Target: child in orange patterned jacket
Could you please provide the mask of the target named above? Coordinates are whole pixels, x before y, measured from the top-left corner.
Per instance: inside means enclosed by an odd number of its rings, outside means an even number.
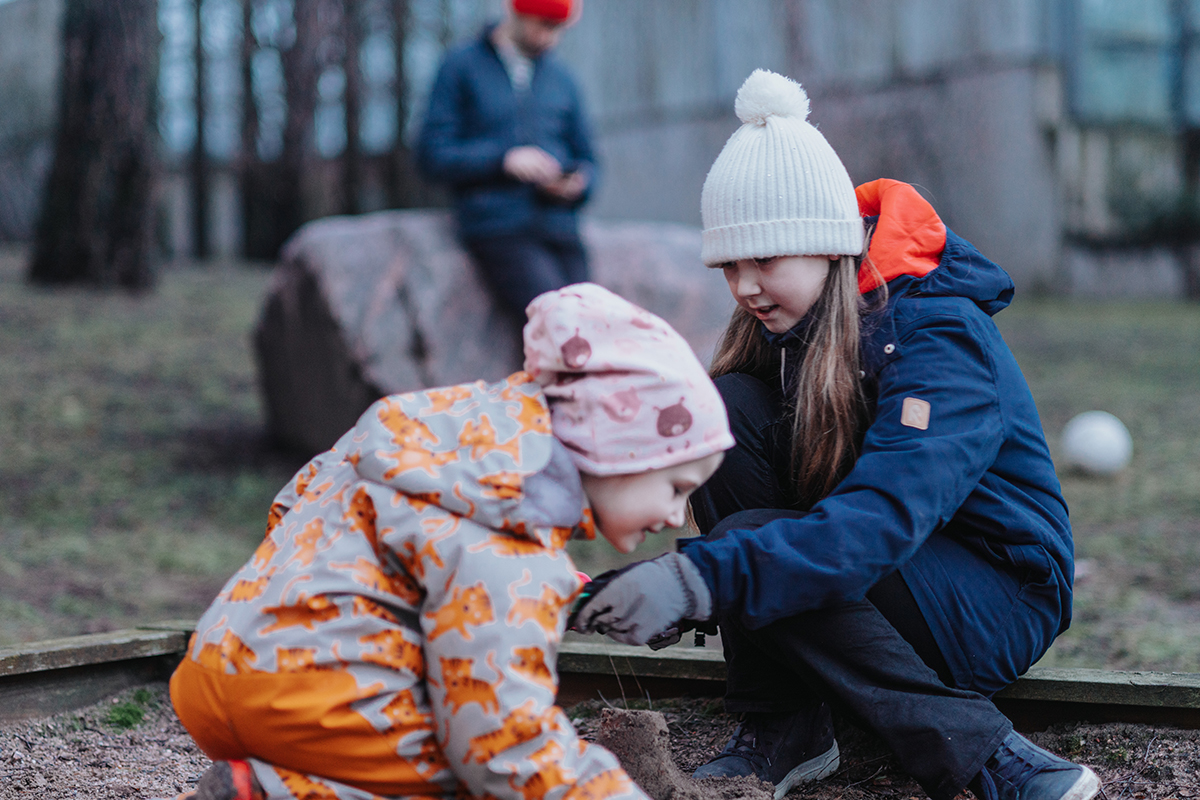
[[[526,369],[496,384],[477,383],[383,397],[330,450],[316,457],[280,492],[270,510],[267,536],[248,563],[231,578],[198,624],[190,649],[171,681],[171,696],[180,719],[214,764],[189,796],[198,800],[363,800],[374,797],[488,797],[503,800],[600,800],[644,797],[607,750],[581,741],[554,700],[557,688],[556,655],[568,609],[582,585],[563,546],[572,537],[592,538],[596,529],[619,550],[629,553],[649,533],[682,524],[687,496],[710,476],[733,441],[721,399],[688,345],[664,321],[592,284],[579,284],[538,297],[530,306],[525,335]],[[680,616],[707,614],[685,595]]]

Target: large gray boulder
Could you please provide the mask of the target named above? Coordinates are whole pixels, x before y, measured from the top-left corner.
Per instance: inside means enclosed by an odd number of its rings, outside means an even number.
[[[329,447],[381,395],[481,379],[495,381],[522,367],[518,321],[495,306],[454,235],[452,218],[444,211],[383,211],[355,217],[332,217],[307,224],[288,241],[275,272],[254,337],[269,428],[276,439],[294,448],[314,453]],[[588,221],[582,229],[589,250],[593,280],[668,320],[688,341],[706,364],[734,306],[721,274],[701,265],[699,229],[674,224]]]

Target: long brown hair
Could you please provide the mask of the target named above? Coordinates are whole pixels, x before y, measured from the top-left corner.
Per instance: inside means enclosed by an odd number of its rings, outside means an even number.
[[[807,315],[809,322],[805,329],[805,351],[799,375],[788,388],[792,419],[791,472],[796,505],[806,509],[828,494],[844,478],[856,460],[869,418],[860,369],[860,346],[863,317],[869,310],[858,289],[859,257],[845,256],[832,262],[821,295]],[[761,376],[781,374],[781,352],[767,342],[756,319],[740,306],[735,311],[714,356],[710,374],[714,378],[733,372],[745,372]],[[861,268],[877,272],[868,257],[861,258]],[[880,302],[886,302],[886,285],[881,281],[884,295]]]

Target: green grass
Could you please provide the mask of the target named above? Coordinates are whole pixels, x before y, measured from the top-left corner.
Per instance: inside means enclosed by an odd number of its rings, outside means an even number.
[[[270,273],[258,268],[179,267],[166,271],[154,292],[134,297],[82,289],[38,290],[22,282],[20,252],[0,252],[0,645],[126,626],[161,618],[195,617],[257,544],[271,498],[303,460],[271,452],[264,440],[249,338]],[[1031,384],[1053,452],[1065,421],[1083,410],[1106,409],[1124,420],[1135,441],[1132,467],[1112,480],[1062,473],[1083,573],[1077,585],[1075,623],[1042,662],[1053,665],[1200,671],[1200,306],[1177,303],[1109,304],[1022,300],[996,318]],[[592,573],[671,549],[673,537],[667,533],[625,558],[600,541],[570,545],[580,568]]]
[[[1059,471],[1070,508],[1081,575],[1077,583],[1074,624],[1041,662],[1046,665],[1200,671],[1200,305],[1180,303],[1103,304],[1044,302],[1019,303],[996,317],[1033,390],[1053,454],[1058,458],[1058,435],[1074,414],[1098,408],[1117,415],[1129,429],[1135,445],[1131,467],[1113,479],[1091,478],[1073,472]]]
[[[35,289],[22,282],[20,253],[0,257],[0,549],[0,644],[122,627],[154,619],[197,615],[260,538],[269,501],[299,463],[266,449],[248,339],[268,277],[265,270],[218,268],[167,271],[157,291],[140,297],[81,289]]]
[[[139,688],[132,691],[124,701],[114,697],[113,704],[107,710],[105,717],[105,723],[114,728],[125,730],[134,728],[141,724],[145,718],[146,711],[154,705],[155,697],[153,692],[145,688]]]

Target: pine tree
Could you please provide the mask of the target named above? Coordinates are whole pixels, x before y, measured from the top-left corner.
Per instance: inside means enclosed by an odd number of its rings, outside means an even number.
[[[152,284],[151,253],[153,219],[152,208],[156,170],[154,117],[158,36],[155,0],[67,0],[64,14],[61,93],[53,166],[45,189],[28,278],[35,283],[80,283],[141,289]]]

